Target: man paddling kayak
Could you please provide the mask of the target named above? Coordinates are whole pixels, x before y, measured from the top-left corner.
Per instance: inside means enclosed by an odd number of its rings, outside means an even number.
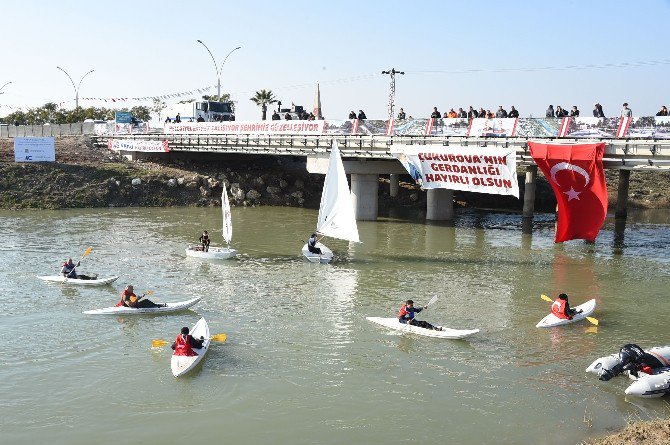
[[[578,311],[570,307],[567,294],[562,293],[558,297],[551,305],[551,313],[557,317],[563,319],[572,319],[575,314],[583,312],[580,310]]]
[[[139,297],[134,294],[134,290],[132,285],[127,285],[124,290],[121,294],[121,299],[116,305],[116,307],[125,306],[123,307],[138,308],[145,308],[166,307],[167,305],[166,303],[160,304],[155,303],[150,300],[146,299],[142,299],[144,296]]]
[[[436,327],[425,321],[420,321],[415,319],[415,313],[420,313],[423,309],[427,309],[428,304],[421,308],[415,308],[413,300],[410,299],[406,301],[404,305],[401,308],[398,314],[398,322],[405,324],[410,324],[410,325],[433,330],[441,331],[443,329],[440,327]]]
[[[174,355],[181,356],[192,356],[199,355],[192,348],[198,349],[202,348],[205,339],[201,335],[201,339],[196,339],[189,334],[189,327],[182,327],[181,332],[173,343],[171,347],[174,351]]]
[[[77,279],[78,277],[76,273],[75,268],[79,266],[80,265],[80,261],[77,262],[75,266],[72,259],[70,257],[67,261],[62,264],[62,267],[60,273],[65,277],[70,278]]]

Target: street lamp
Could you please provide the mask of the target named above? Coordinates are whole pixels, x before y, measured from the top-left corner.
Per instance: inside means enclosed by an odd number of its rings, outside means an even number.
[[[210,55],[214,63],[217,76],[217,99],[221,99],[221,85],[220,78],[222,69],[228,57],[235,51],[242,48],[241,47],[237,47],[230,51],[226,56],[220,66],[217,66],[216,61],[212,53],[202,40],[198,39],[197,42],[203,45]]]
[[[11,80],[10,82],[6,82],[1,88],[0,86],[0,94],[5,94],[2,91],[6,86],[12,83]]]
[[[56,68],[64,72],[70,80],[72,84],[75,91],[75,100],[76,104],[75,109],[78,108],[78,100],[79,86],[80,88],[82,82],[87,75],[95,71],[91,70],[82,76],[81,80],[79,82],[78,86],[75,86],[74,82],[70,75],[62,68],[58,66]]]

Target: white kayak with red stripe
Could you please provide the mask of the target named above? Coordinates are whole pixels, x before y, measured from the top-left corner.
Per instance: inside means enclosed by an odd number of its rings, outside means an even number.
[[[594,311],[596,306],[596,300],[593,299],[573,308],[578,311],[581,310],[582,312],[574,315],[571,319],[566,319],[560,318],[551,313],[544,317],[536,326],[539,328],[546,328],[568,324],[580,321],[591,315]]]
[[[479,332],[479,329],[464,330],[460,330],[437,326],[435,326],[443,330],[435,330],[423,328],[417,326],[409,325],[405,323],[400,323],[397,318],[367,317],[365,318],[374,323],[393,329],[402,334],[407,333],[429,337],[449,339],[460,339],[470,336]]]
[[[197,339],[204,338],[203,347],[198,349],[194,348],[192,349],[197,355],[191,356],[175,355],[174,352],[171,359],[171,369],[174,376],[178,377],[187,373],[196,367],[206,353],[211,341],[210,331],[207,323],[205,319],[201,318],[190,330],[190,335]]]

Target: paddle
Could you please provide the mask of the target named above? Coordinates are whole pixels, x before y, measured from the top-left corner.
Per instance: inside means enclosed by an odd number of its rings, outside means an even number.
[[[210,341],[219,342],[225,342],[228,336],[224,333],[219,333],[221,334],[216,334],[210,337]],[[168,344],[170,342],[160,339],[155,339],[153,340],[152,341],[152,347],[161,347]]]
[[[73,273],[77,266],[80,262],[82,260],[91,253],[92,249],[92,247],[90,247],[86,249],[86,250],[80,259],[80,260],[77,261],[72,269],[66,276],[64,281],[67,282],[67,280],[72,273]]]
[[[153,295],[154,292],[151,290],[147,290],[144,294],[134,299],[131,297],[130,296],[130,301],[131,303],[135,303],[142,299],[143,298],[148,295]]]
[[[599,320],[593,317],[587,317],[589,316],[585,317],[589,322],[596,326],[600,325],[599,324]],[[547,296],[543,294],[542,293],[541,297],[543,300],[554,303],[553,302],[554,300]]]
[[[425,306],[424,309],[425,310],[426,310],[439,299],[437,295],[434,295]],[[407,327],[410,326],[409,320],[398,332],[402,334]]]

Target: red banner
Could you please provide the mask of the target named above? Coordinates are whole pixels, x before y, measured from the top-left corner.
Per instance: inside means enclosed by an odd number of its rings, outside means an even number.
[[[532,157],[544,174],[553,188],[558,204],[558,220],[555,238],[557,243],[573,239],[595,240],[606,216],[608,205],[607,191],[602,161],[605,148],[605,143],[579,144],[570,145],[564,144],[547,144],[535,142],[529,142]]]

